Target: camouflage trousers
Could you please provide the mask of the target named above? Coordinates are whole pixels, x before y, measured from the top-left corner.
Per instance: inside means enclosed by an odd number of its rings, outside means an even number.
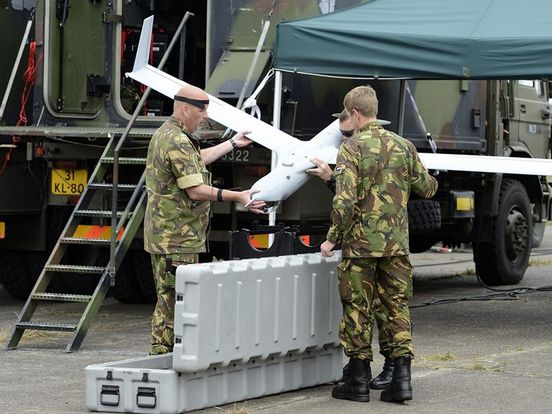
[[[376,324],[378,331],[378,338],[379,350],[380,354],[387,358],[391,355],[391,351],[389,345],[389,335],[387,322],[388,320],[386,307],[382,305],[380,300],[375,289],[374,288],[373,306],[372,304],[374,320]]]
[[[343,316],[340,325],[340,339],[346,354],[350,357],[372,361],[373,355],[371,347],[374,313],[379,323],[379,331],[385,338],[379,338],[385,342],[380,344],[380,348],[384,345],[387,349],[383,354],[392,358],[408,355],[413,356],[410,315],[408,305],[412,295],[412,269],[407,255],[378,258],[343,258],[338,267],[339,290],[343,309]],[[374,298],[379,298],[381,309],[374,310]]]
[[[157,301],[152,318],[152,334],[150,355],[157,355],[172,352],[174,343],[174,318],[175,296],[175,275],[172,269],[167,269],[167,258],[171,257],[173,266],[177,266],[181,264],[190,264],[198,262],[198,254],[179,254],[165,255],[151,254],[153,276],[155,281],[157,296]]]

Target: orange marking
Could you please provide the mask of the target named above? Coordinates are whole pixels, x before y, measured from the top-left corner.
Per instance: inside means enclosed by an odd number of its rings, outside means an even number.
[[[79,225],[72,237],[86,239],[96,239],[109,240],[111,237],[111,226],[84,225]],[[124,232],[124,227],[118,232],[116,240],[120,240]]]
[[[264,249],[268,248],[268,244],[269,240],[268,234],[260,234],[258,235],[250,235],[249,237],[249,241],[252,247],[259,249]]]

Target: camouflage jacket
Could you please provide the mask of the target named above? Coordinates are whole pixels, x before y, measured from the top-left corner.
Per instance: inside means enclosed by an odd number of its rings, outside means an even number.
[[[148,199],[144,222],[144,249],[150,253],[158,254],[193,253],[204,252],[207,230],[210,214],[210,201],[192,201],[184,189],[201,184],[210,185],[210,173],[203,163],[197,139],[176,119],[171,117],[154,133],[149,145],[146,166],[146,184]]]
[[[336,195],[333,201],[333,210],[331,214],[331,225],[326,238],[333,243],[341,242],[343,257],[379,257],[409,254],[407,201],[411,190],[418,195],[425,198],[433,196],[437,189],[437,181],[428,172],[421,162],[414,145],[409,141],[384,129],[376,122],[370,122],[359,130],[355,136],[345,141],[340,148],[334,173],[336,180]]]

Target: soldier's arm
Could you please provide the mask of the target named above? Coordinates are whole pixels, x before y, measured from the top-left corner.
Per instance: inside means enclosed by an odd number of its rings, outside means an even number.
[[[250,196],[259,190],[234,191],[218,188],[203,184],[199,184],[190,187],[184,188],[190,199],[194,201],[217,201],[221,202],[226,201],[237,202],[248,207],[250,211],[258,213],[263,213],[262,209],[266,206],[266,202],[259,200],[252,200]]]
[[[213,187],[205,184],[201,184],[193,186],[184,189],[192,201],[225,201],[238,202],[243,205],[248,204],[251,200],[251,196],[256,190],[240,191],[235,191]]]
[[[202,166],[197,161],[197,156],[190,142],[187,138],[180,137],[176,137],[173,143],[169,145],[166,155],[170,162],[172,172],[176,179],[177,186],[182,190],[186,192],[189,198],[194,201],[230,201],[237,202],[245,206],[247,204],[250,211],[261,213],[265,203],[259,200],[251,201],[251,195],[258,190],[249,190],[240,192],[220,189],[206,184],[204,182]]]
[[[215,161],[224,155],[228,153],[234,149],[243,147],[253,142],[244,135],[251,131],[241,131],[235,135],[230,139],[219,144],[213,147],[207,148],[201,150],[201,155],[203,162],[207,165]]]
[[[315,164],[316,168],[311,168],[306,170],[306,173],[310,175],[316,176],[325,182],[330,191],[335,194],[336,189],[335,186],[335,178],[333,175],[333,169],[323,160],[315,157],[309,160]]]
[[[413,147],[413,156],[412,175],[411,188],[414,193],[420,197],[425,198],[430,198],[436,193],[438,186],[437,180],[431,175],[421,161],[417,152]]]
[[[331,213],[331,224],[326,239],[333,243],[339,243],[342,239],[344,231],[351,226],[354,214],[354,209],[357,201],[358,163],[357,151],[355,151],[356,146],[351,144],[347,145],[343,144],[338,153],[336,167],[334,173],[336,180],[336,194],[333,200],[333,209]]]

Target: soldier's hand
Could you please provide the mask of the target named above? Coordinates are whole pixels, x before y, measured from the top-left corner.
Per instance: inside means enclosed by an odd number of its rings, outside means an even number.
[[[245,135],[250,133],[252,131],[248,130],[244,130],[239,132],[231,138],[239,148],[246,146],[252,143],[253,141],[245,136]]]
[[[324,160],[317,158],[313,158],[309,160],[316,165],[316,168],[307,169],[305,173],[316,176],[326,182],[330,180],[333,173],[332,169],[329,166]]]
[[[331,242],[327,240],[322,243],[320,248],[322,257],[330,257],[334,255],[334,252],[332,251],[336,245],[336,244]]]
[[[243,201],[239,201],[252,212],[259,214],[265,213],[266,202],[261,200],[253,200],[252,195],[260,191],[256,189],[249,189],[251,190],[242,191],[240,196],[243,196]]]

